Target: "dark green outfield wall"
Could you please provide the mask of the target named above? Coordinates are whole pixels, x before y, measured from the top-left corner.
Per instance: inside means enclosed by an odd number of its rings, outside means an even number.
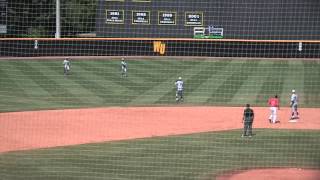
[[[100,0],[97,13],[97,20],[96,31],[98,36],[103,37],[187,37],[189,38],[193,36],[193,30],[194,26],[185,26],[185,12],[201,12],[203,15],[203,26],[214,25],[223,27],[225,38],[250,39],[287,39],[320,40],[320,0],[224,0],[152,0],[149,2],[134,2],[133,0],[113,1]],[[120,10],[124,12],[124,20],[123,24],[106,24],[106,9],[113,10]],[[158,25],[158,11],[165,11],[176,12],[176,25]],[[132,11],[150,11],[150,24],[146,25],[136,24],[132,24]]]
[[[82,40],[61,40],[63,41],[55,40],[38,40],[38,49],[34,49],[34,40],[25,40],[17,41],[11,40],[9,41],[0,41],[0,56],[19,57],[46,56],[159,56],[159,52],[154,52],[153,40]],[[197,41],[189,40],[184,41],[166,40],[160,42],[166,45],[164,55],[169,56],[195,56],[218,57],[258,57],[281,58],[320,58],[320,43],[304,43],[302,47],[302,51],[298,51],[298,42],[292,42],[281,43],[277,42],[230,42],[208,41]]]

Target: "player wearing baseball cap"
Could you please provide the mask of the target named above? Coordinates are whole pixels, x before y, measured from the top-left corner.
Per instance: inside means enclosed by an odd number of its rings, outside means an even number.
[[[124,58],[122,58],[121,61],[121,73],[122,77],[127,77],[127,64]]]
[[[66,57],[63,62],[62,65],[63,63],[64,69],[64,75],[68,75],[71,67],[71,63],[70,62],[69,57]]]
[[[291,113],[291,117],[290,120],[297,119],[299,119],[298,106],[298,95],[296,94],[296,90],[294,89],[293,88],[290,100]]]
[[[183,96],[184,86],[183,88],[184,84],[184,83],[181,77],[180,76],[176,82],[175,81],[176,89],[176,100],[177,102],[182,101],[183,101]]]
[[[277,95],[273,96],[275,97],[269,98],[268,103],[268,104],[270,107],[270,111],[269,122],[271,123],[275,123],[279,122],[277,120],[277,110],[279,107],[279,100]]]
[[[244,128],[243,132],[242,137],[251,137],[252,135],[252,126],[254,119],[254,113],[253,109],[250,108],[250,104],[246,104],[246,107],[243,113],[243,118],[242,123],[244,124]]]

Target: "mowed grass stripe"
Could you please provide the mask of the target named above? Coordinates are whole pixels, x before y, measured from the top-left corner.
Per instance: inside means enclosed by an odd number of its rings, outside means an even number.
[[[133,74],[138,78],[142,80],[142,82],[148,83],[152,83],[155,82],[159,83],[164,81],[168,75],[169,74],[163,73],[162,69],[163,70],[166,70],[171,67],[169,66],[168,65],[168,64],[164,62],[162,65],[156,64],[155,63],[148,60],[133,60],[128,62],[131,64],[131,67],[129,71],[129,75],[131,78],[131,73]]]
[[[207,99],[208,97],[203,95],[205,92],[210,91],[210,95],[212,90],[207,87],[212,85],[212,82],[209,82],[208,79],[212,79],[213,76],[231,62],[230,60],[208,60],[203,64],[199,67],[199,71],[193,75],[185,81],[184,100],[185,103],[197,104],[203,102],[203,99]],[[173,91],[169,92],[161,98],[165,99],[169,97],[171,98],[166,100],[167,101],[172,101],[173,97],[171,97],[175,95],[176,88],[174,88]]]
[[[179,72],[179,69],[184,69],[184,67],[188,67],[194,65],[195,63],[196,62],[180,60],[173,61],[169,59],[161,60],[155,60],[145,59],[143,60],[137,60],[129,61],[129,63],[133,62],[133,69],[132,67],[133,72],[132,73],[138,76],[143,79],[144,79],[144,82],[150,82],[157,81],[158,83],[161,82],[165,81],[167,78],[176,73]],[[129,73],[131,74],[131,67]]]
[[[49,101],[47,99],[50,95],[51,94],[41,87],[35,82],[34,82],[32,78],[29,78],[23,74],[20,70],[16,69],[16,66],[11,64],[12,62],[7,64],[8,69],[5,69],[6,74],[7,74],[9,79],[11,82],[16,84],[19,88],[12,90],[15,95],[16,95],[20,94],[16,92],[21,90],[25,93],[24,94],[23,96],[17,96],[11,100],[14,102],[19,106],[19,109],[23,110],[23,109],[27,110],[27,109],[31,110],[32,109],[41,109],[44,107],[59,107],[59,104],[54,103]]]
[[[259,95],[259,91],[263,85],[264,82],[268,81],[268,72],[270,71],[270,67],[273,63],[271,61],[267,61],[253,60],[254,61],[258,61],[258,65],[254,68],[248,69],[250,70],[252,75],[248,76],[248,77],[241,86],[233,97],[231,101],[230,102],[231,104],[239,106],[243,106],[248,103],[252,105],[256,103],[256,99]]]
[[[18,84],[16,83],[15,79],[9,76],[8,73],[6,73],[5,69],[0,68],[0,91],[2,96],[8,95],[9,96],[15,96],[22,97],[26,95],[24,91],[24,89],[20,88]]]
[[[171,61],[167,59],[161,60],[156,60],[146,59],[140,60],[136,59],[132,59],[127,61],[128,65],[128,77],[129,82],[125,82],[131,84],[130,87],[140,86],[142,85],[145,90],[146,83],[160,82],[165,80],[172,75],[183,70],[183,67],[188,67],[196,63],[192,61],[182,61],[184,60]],[[121,76],[120,67],[120,61],[109,60],[111,61],[96,61],[93,63],[97,63],[103,66],[108,66],[110,74],[112,72],[109,77],[116,77]],[[120,78],[120,83],[124,82]]]
[[[53,108],[61,108],[61,104],[50,101],[51,94],[40,86],[34,80],[36,76],[25,73],[28,71],[32,71],[32,69],[28,69],[23,63],[22,61],[17,61],[11,60],[6,62],[5,71],[7,77],[7,81],[11,84],[15,84],[15,88],[11,88],[10,92],[12,95],[1,98],[1,100],[5,100],[5,111],[12,111],[31,110],[35,110]],[[1,62],[2,66],[0,67],[4,68],[3,61]],[[37,78],[42,78],[39,74]]]
[[[134,180],[165,179],[211,179],[215,176],[222,173],[242,169],[280,167],[293,167],[319,169],[320,167],[319,161],[320,157],[318,150],[320,147],[320,135],[319,131],[306,131],[298,130],[294,131],[284,130],[259,129],[255,131],[256,135],[252,138],[248,139],[241,138],[241,131],[239,130],[220,132],[211,132],[186,135],[150,138],[94,144],[87,144],[68,147],[63,147],[39,150],[6,153],[0,155],[0,164],[3,164],[1,171],[8,179],[30,179],[34,180],[46,178],[47,180],[56,179],[130,179]]]
[[[166,60],[162,61],[162,64],[158,65],[162,68],[158,68],[158,72],[157,70],[156,73],[155,79],[152,80],[157,84],[165,81],[169,78],[176,77],[176,79],[181,76],[183,78],[185,77],[181,74],[183,74],[185,70],[191,68],[189,67],[197,66],[199,63],[199,61],[187,61],[181,60],[173,61],[169,60]],[[154,73],[152,70],[151,74]]]
[[[116,105],[123,104],[128,102],[130,98],[130,94],[129,89],[125,87],[115,83],[106,78],[105,76],[99,75],[98,71],[95,68],[88,64],[83,62],[79,62],[77,67],[78,71],[77,71],[73,74],[72,75],[72,79],[84,88],[91,92],[100,98],[100,101],[105,105]],[[122,78],[117,76],[118,79]]]
[[[13,78],[6,73],[5,70],[8,69],[6,62],[2,61],[3,62],[0,61],[1,66],[0,67],[0,112],[13,111],[17,110],[22,107],[27,106],[27,102],[20,102],[22,103],[17,102],[17,100],[26,96],[26,95],[23,88],[22,88],[16,83],[15,78]],[[14,68],[10,70],[14,71]]]
[[[165,94],[161,95],[163,96],[155,103],[163,104],[172,103],[176,103],[175,99],[176,89],[175,81],[181,76],[183,81],[184,81],[184,103],[190,103],[189,99],[188,101],[189,94],[196,90],[201,83],[201,79],[193,79],[198,77],[199,76],[205,77],[210,76],[210,73],[208,73],[213,65],[213,64],[217,62],[212,60],[208,59],[206,60],[193,60],[195,61],[186,60],[187,63],[188,61],[188,66],[178,65],[177,69],[181,68],[182,70],[180,73],[175,70],[172,72],[178,74],[174,76],[177,77],[171,81],[171,90],[170,90]]]
[[[138,80],[131,75],[131,71],[128,77],[121,77],[121,74],[119,70],[120,66],[117,61],[81,61],[80,66],[85,69],[90,70],[94,73],[96,78],[100,77],[106,86],[111,85],[107,88],[111,91],[106,98],[105,103],[108,103],[110,105],[124,105],[141,94],[144,91],[148,90],[148,86],[146,84],[142,79],[138,79]]]
[[[92,105],[97,106],[101,105],[103,101],[103,97],[97,92],[95,91],[102,90],[98,92],[103,92],[103,94],[105,94],[107,90],[106,90],[102,87],[101,87],[96,83],[94,83],[94,81],[91,77],[91,73],[82,69],[78,66],[72,65],[72,70],[70,74],[71,75],[64,76],[63,73],[63,66],[58,64],[56,61],[42,61],[41,63],[43,66],[43,71],[48,73],[57,78],[52,79],[54,80],[58,83],[63,83],[65,88],[75,96],[80,99],[83,103],[83,105],[87,104],[88,105]]]
[[[38,85],[32,78],[25,76],[25,75],[21,70],[16,68],[17,66],[15,62],[15,64],[9,63],[7,67],[9,68],[4,70],[8,76],[11,81],[16,83],[25,93],[25,95],[31,98],[36,98],[40,96],[46,96],[50,95],[50,93]]]
[[[224,58],[221,62],[211,59],[207,60],[175,58],[152,59],[134,59],[128,60],[129,70],[127,78],[121,78],[120,61],[116,60],[72,60],[72,74],[66,78],[63,75],[63,68],[62,61],[17,60],[1,61],[1,68],[7,76],[0,77],[2,84],[0,88],[1,96],[5,98],[0,100],[7,104],[6,111],[42,109],[107,106],[161,105],[168,104],[176,105],[175,100],[175,87],[174,83],[180,75],[185,82],[185,104],[218,105],[238,105],[244,102],[252,102],[251,96],[256,97],[255,103],[259,106],[267,106],[266,102],[269,97],[278,94],[283,105],[287,105],[292,88],[296,89],[300,99],[300,105],[308,107],[319,107],[319,61],[282,60],[278,61],[270,59],[259,62],[256,67],[243,67],[244,60],[235,59],[225,66],[218,63],[226,62]],[[242,75],[242,71],[250,71],[250,75]],[[243,81],[239,87],[237,81]],[[244,80],[240,76],[247,76]],[[48,79],[56,84],[49,83]],[[60,89],[65,92],[59,93]],[[26,62],[29,66],[22,64]],[[66,95],[58,95],[57,93]]]
[[[194,91],[196,84],[189,83],[189,81],[193,79],[192,76],[199,74],[199,71],[205,71],[209,70],[208,65],[208,64],[212,64],[213,61],[207,60],[196,60],[192,61],[188,60],[179,60],[173,61],[173,64],[169,59],[169,62],[172,64],[168,64],[165,72],[160,75],[161,76],[165,77],[167,81],[167,79],[171,79],[171,84],[168,84],[169,87],[166,93],[162,94],[162,97],[159,97],[155,104],[165,104],[175,102],[175,95],[176,87],[174,83],[179,78],[177,77],[182,77],[183,80],[185,84],[184,83],[184,88],[189,90],[185,90],[184,92]],[[191,73],[185,73],[186,70]],[[185,98],[188,95],[184,94]]]
[[[184,61],[183,59],[175,60],[174,60],[170,57],[161,57],[163,58],[155,59],[151,59],[153,58],[147,59],[149,58],[145,59],[134,59],[145,63],[152,63],[152,66],[156,67],[160,67],[164,65],[165,64],[179,64],[183,63],[180,61]],[[157,70],[161,71],[161,68],[157,68]]]
[[[75,95],[70,92],[66,87],[68,85],[67,82],[63,81],[63,75],[53,74],[49,74],[50,71],[45,71],[45,69],[47,70],[46,66],[41,64],[40,61],[19,61],[17,65],[16,65],[21,71],[24,74],[28,77],[34,79],[32,80],[45,90],[50,93],[50,97],[48,97],[48,101],[60,104],[65,107],[78,105],[82,103],[81,99],[80,99]],[[62,79],[59,81],[56,79],[58,78]]]
[[[124,89],[127,90],[130,90],[123,86],[123,78],[120,77],[120,72],[117,66],[117,70],[108,64],[103,65],[102,67],[101,65],[96,63],[96,61],[82,60],[84,61],[79,61],[75,62],[77,66],[79,66],[83,69],[89,72],[91,76],[95,81],[100,82],[102,86],[106,86],[112,89],[109,89],[115,93]],[[119,91],[114,91],[114,89],[116,89]]]
[[[233,60],[222,60],[229,62],[223,66],[219,66],[215,67],[217,68],[213,73],[212,71],[212,76],[200,85],[196,91],[186,97],[187,101],[206,105],[208,101],[212,96],[212,92],[215,92],[232,74],[234,70],[234,65],[232,61]]]
[[[257,94],[255,104],[261,106],[268,106],[267,102],[270,97],[275,97],[273,96],[278,95],[280,99],[280,103],[282,102],[281,98],[285,102],[281,94],[282,94],[283,90],[283,84],[285,80],[287,77],[286,73],[288,69],[289,65],[288,66],[288,61],[269,61],[273,63],[269,65],[271,66],[266,66],[264,70],[260,71],[265,72],[266,78],[263,83]]]
[[[109,79],[115,81],[118,83],[122,85],[124,85],[123,80],[121,77],[121,63],[120,61],[110,60],[108,61],[96,61],[92,62],[102,67],[106,67],[108,70],[108,72],[106,72],[106,77],[111,78]],[[127,61],[128,70],[127,73],[128,77],[126,83],[129,87],[132,87],[136,89],[134,90],[140,90],[143,89],[138,87],[145,82],[144,77],[142,78],[136,73],[140,73],[135,69],[139,67],[135,65],[135,60],[129,60],[131,61]]]
[[[13,95],[20,96],[22,97],[26,95],[25,90],[24,88],[20,88],[19,84],[16,82],[20,77],[16,75],[12,75],[15,73],[13,72],[18,72],[20,71],[10,66],[10,62],[4,61],[0,61],[0,86],[1,94],[5,94],[4,93]]]
[[[178,64],[172,65],[172,70],[173,74],[170,73],[170,74],[165,81],[158,83],[155,85],[150,89],[140,96],[139,95],[136,99],[132,100],[130,104],[152,104],[156,103],[157,104],[174,102],[175,96],[175,87],[174,83],[180,75],[182,77],[184,81],[188,80],[192,75],[198,72],[201,68],[199,67],[204,66],[202,65],[208,62],[206,61],[189,61],[186,65],[182,67],[180,63]],[[170,92],[171,96],[167,96]]]
[[[128,71],[128,77],[121,77],[121,73],[120,69],[121,67],[118,61],[111,60],[107,61],[97,61],[89,62],[94,66],[101,67],[101,69],[106,68],[105,71],[105,72],[98,71],[99,73],[109,80],[114,82],[125,88],[132,90],[132,91],[137,93],[141,93],[146,90],[145,89],[143,85],[144,83],[144,81],[140,78],[136,76],[130,72],[130,68]]]
[[[259,62],[250,60],[245,61],[241,61],[233,60],[232,62],[234,66],[234,71],[231,71],[232,75],[228,77],[224,83],[215,91],[213,91],[212,96],[212,97],[207,100],[207,103],[212,104],[224,104],[235,105],[230,102],[242,85],[248,78],[253,72],[254,69],[258,66]]]
[[[304,101],[305,105],[311,106],[315,106],[320,104],[320,61],[303,61],[302,59],[304,71]]]
[[[94,88],[97,94],[102,94],[97,91],[103,89],[107,90],[103,94],[107,95],[104,97],[105,103],[112,104],[121,104],[126,103],[132,99],[140,95],[144,91],[148,90],[148,88],[153,87],[152,83],[156,83],[159,82],[159,79],[165,76],[157,74],[159,76],[158,79],[152,79],[152,81],[147,81],[141,78],[137,81],[138,76],[134,76],[137,78],[133,78],[132,74],[133,74],[132,70],[128,72],[129,76],[127,77],[121,77],[119,70],[120,66],[119,61],[87,61],[73,61],[73,70],[76,68],[81,68],[85,70],[90,72],[88,75],[82,76],[81,75],[86,73],[81,74],[79,79],[87,78],[95,82],[104,87],[105,88]],[[130,60],[130,66],[138,72],[144,74],[144,76],[148,76],[155,73],[152,69],[144,67],[140,62],[137,66],[137,61]],[[73,75],[69,77],[76,77],[79,75]],[[150,71],[146,71],[147,68]],[[91,84],[88,81],[87,84]]]
[[[304,72],[303,63],[299,60],[288,60],[287,63],[287,69],[281,70],[282,71],[284,76],[282,84],[283,88],[282,94],[280,96],[281,100],[284,104],[282,105],[288,106],[290,100],[292,88],[296,90],[299,96],[299,105],[304,105],[304,97],[303,99],[304,94],[303,89],[304,91]]]
[[[139,99],[141,95],[146,95],[152,91],[158,91],[153,88],[155,87],[159,87],[160,84],[165,83],[169,78],[181,76],[181,72],[183,72],[185,68],[183,67],[189,68],[189,67],[199,63],[200,62],[184,62],[183,60],[179,61],[172,61],[165,59],[167,60],[162,60],[161,62],[154,60],[153,61],[147,60],[133,61],[134,72],[129,71],[129,79],[132,80],[131,75],[131,73],[138,74],[142,77],[141,78],[143,82],[141,85],[143,87],[144,91],[138,95],[135,99]],[[152,103],[152,104],[156,104],[159,102],[149,101],[148,100],[147,104]],[[153,95],[148,98],[153,98],[157,96]],[[144,104],[144,102],[142,102],[138,104]],[[158,62],[157,65],[153,63]],[[136,102],[138,101],[133,100]],[[131,104],[134,102],[129,103]]]
[[[207,82],[207,80],[217,73],[218,69],[222,68],[222,69],[230,63],[232,61],[225,60],[221,60],[219,61],[208,61],[207,64],[206,63],[204,67],[201,67],[201,71],[195,74],[185,82],[188,90],[186,94],[187,95],[190,93],[192,93],[197,90],[199,90],[198,88],[201,86],[206,86],[202,83]],[[188,99],[187,100],[188,102]]]
[[[155,70],[143,65],[145,64],[136,60],[131,60],[127,62],[130,67],[128,71],[128,77],[121,77],[120,66],[119,62],[110,60],[110,61],[99,62],[95,61],[84,61],[83,63],[87,65],[93,72],[99,76],[101,76],[105,79],[109,81],[114,86],[121,89],[134,90],[131,92],[137,92],[137,95],[149,87],[149,84],[159,80],[163,76],[157,77],[160,74]],[[95,70],[95,67],[99,67],[98,70]],[[150,79],[150,76],[155,77]],[[159,67],[155,69],[160,69]],[[86,69],[86,67],[82,67]],[[139,60],[142,61],[144,60]]]
[[[207,102],[208,98],[210,98],[213,90],[214,91],[220,84],[221,86],[221,78],[217,78],[220,76],[224,78],[223,79],[228,75],[223,73],[228,72],[227,68],[232,66],[232,60],[230,59],[224,59],[217,61],[211,64],[214,65],[208,69],[208,72],[200,72],[198,76],[193,77],[193,80],[197,82],[195,85],[196,89],[190,93],[186,91],[186,97],[185,101],[189,103],[204,104]],[[207,74],[207,78],[203,78],[200,76],[204,76],[203,73]],[[203,81],[201,80],[204,79]]]
[[[160,72],[159,69],[160,69],[159,66],[155,65],[154,64],[153,62],[149,62],[148,60],[131,60],[127,63],[130,63],[130,68],[128,72],[129,72],[128,74],[130,77],[130,79],[133,73],[135,77],[136,78],[141,79],[141,82],[152,82],[156,80],[160,80],[159,77]]]

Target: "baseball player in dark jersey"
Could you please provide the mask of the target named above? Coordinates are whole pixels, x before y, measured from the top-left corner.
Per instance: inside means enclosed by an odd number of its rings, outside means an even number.
[[[244,132],[242,136],[243,137],[247,137],[245,136],[252,137],[252,126],[254,118],[254,111],[250,108],[250,104],[246,104],[246,107],[243,114],[243,120],[244,128]]]

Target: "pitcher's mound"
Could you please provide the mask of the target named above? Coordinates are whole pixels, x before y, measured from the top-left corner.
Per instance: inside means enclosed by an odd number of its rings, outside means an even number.
[[[256,169],[244,171],[240,171],[239,173],[232,173],[228,175],[223,175],[216,178],[218,180],[246,180],[250,179],[261,180],[270,180],[268,179],[277,180],[319,180],[320,178],[320,170],[307,169],[291,168],[271,168],[269,169]]]

